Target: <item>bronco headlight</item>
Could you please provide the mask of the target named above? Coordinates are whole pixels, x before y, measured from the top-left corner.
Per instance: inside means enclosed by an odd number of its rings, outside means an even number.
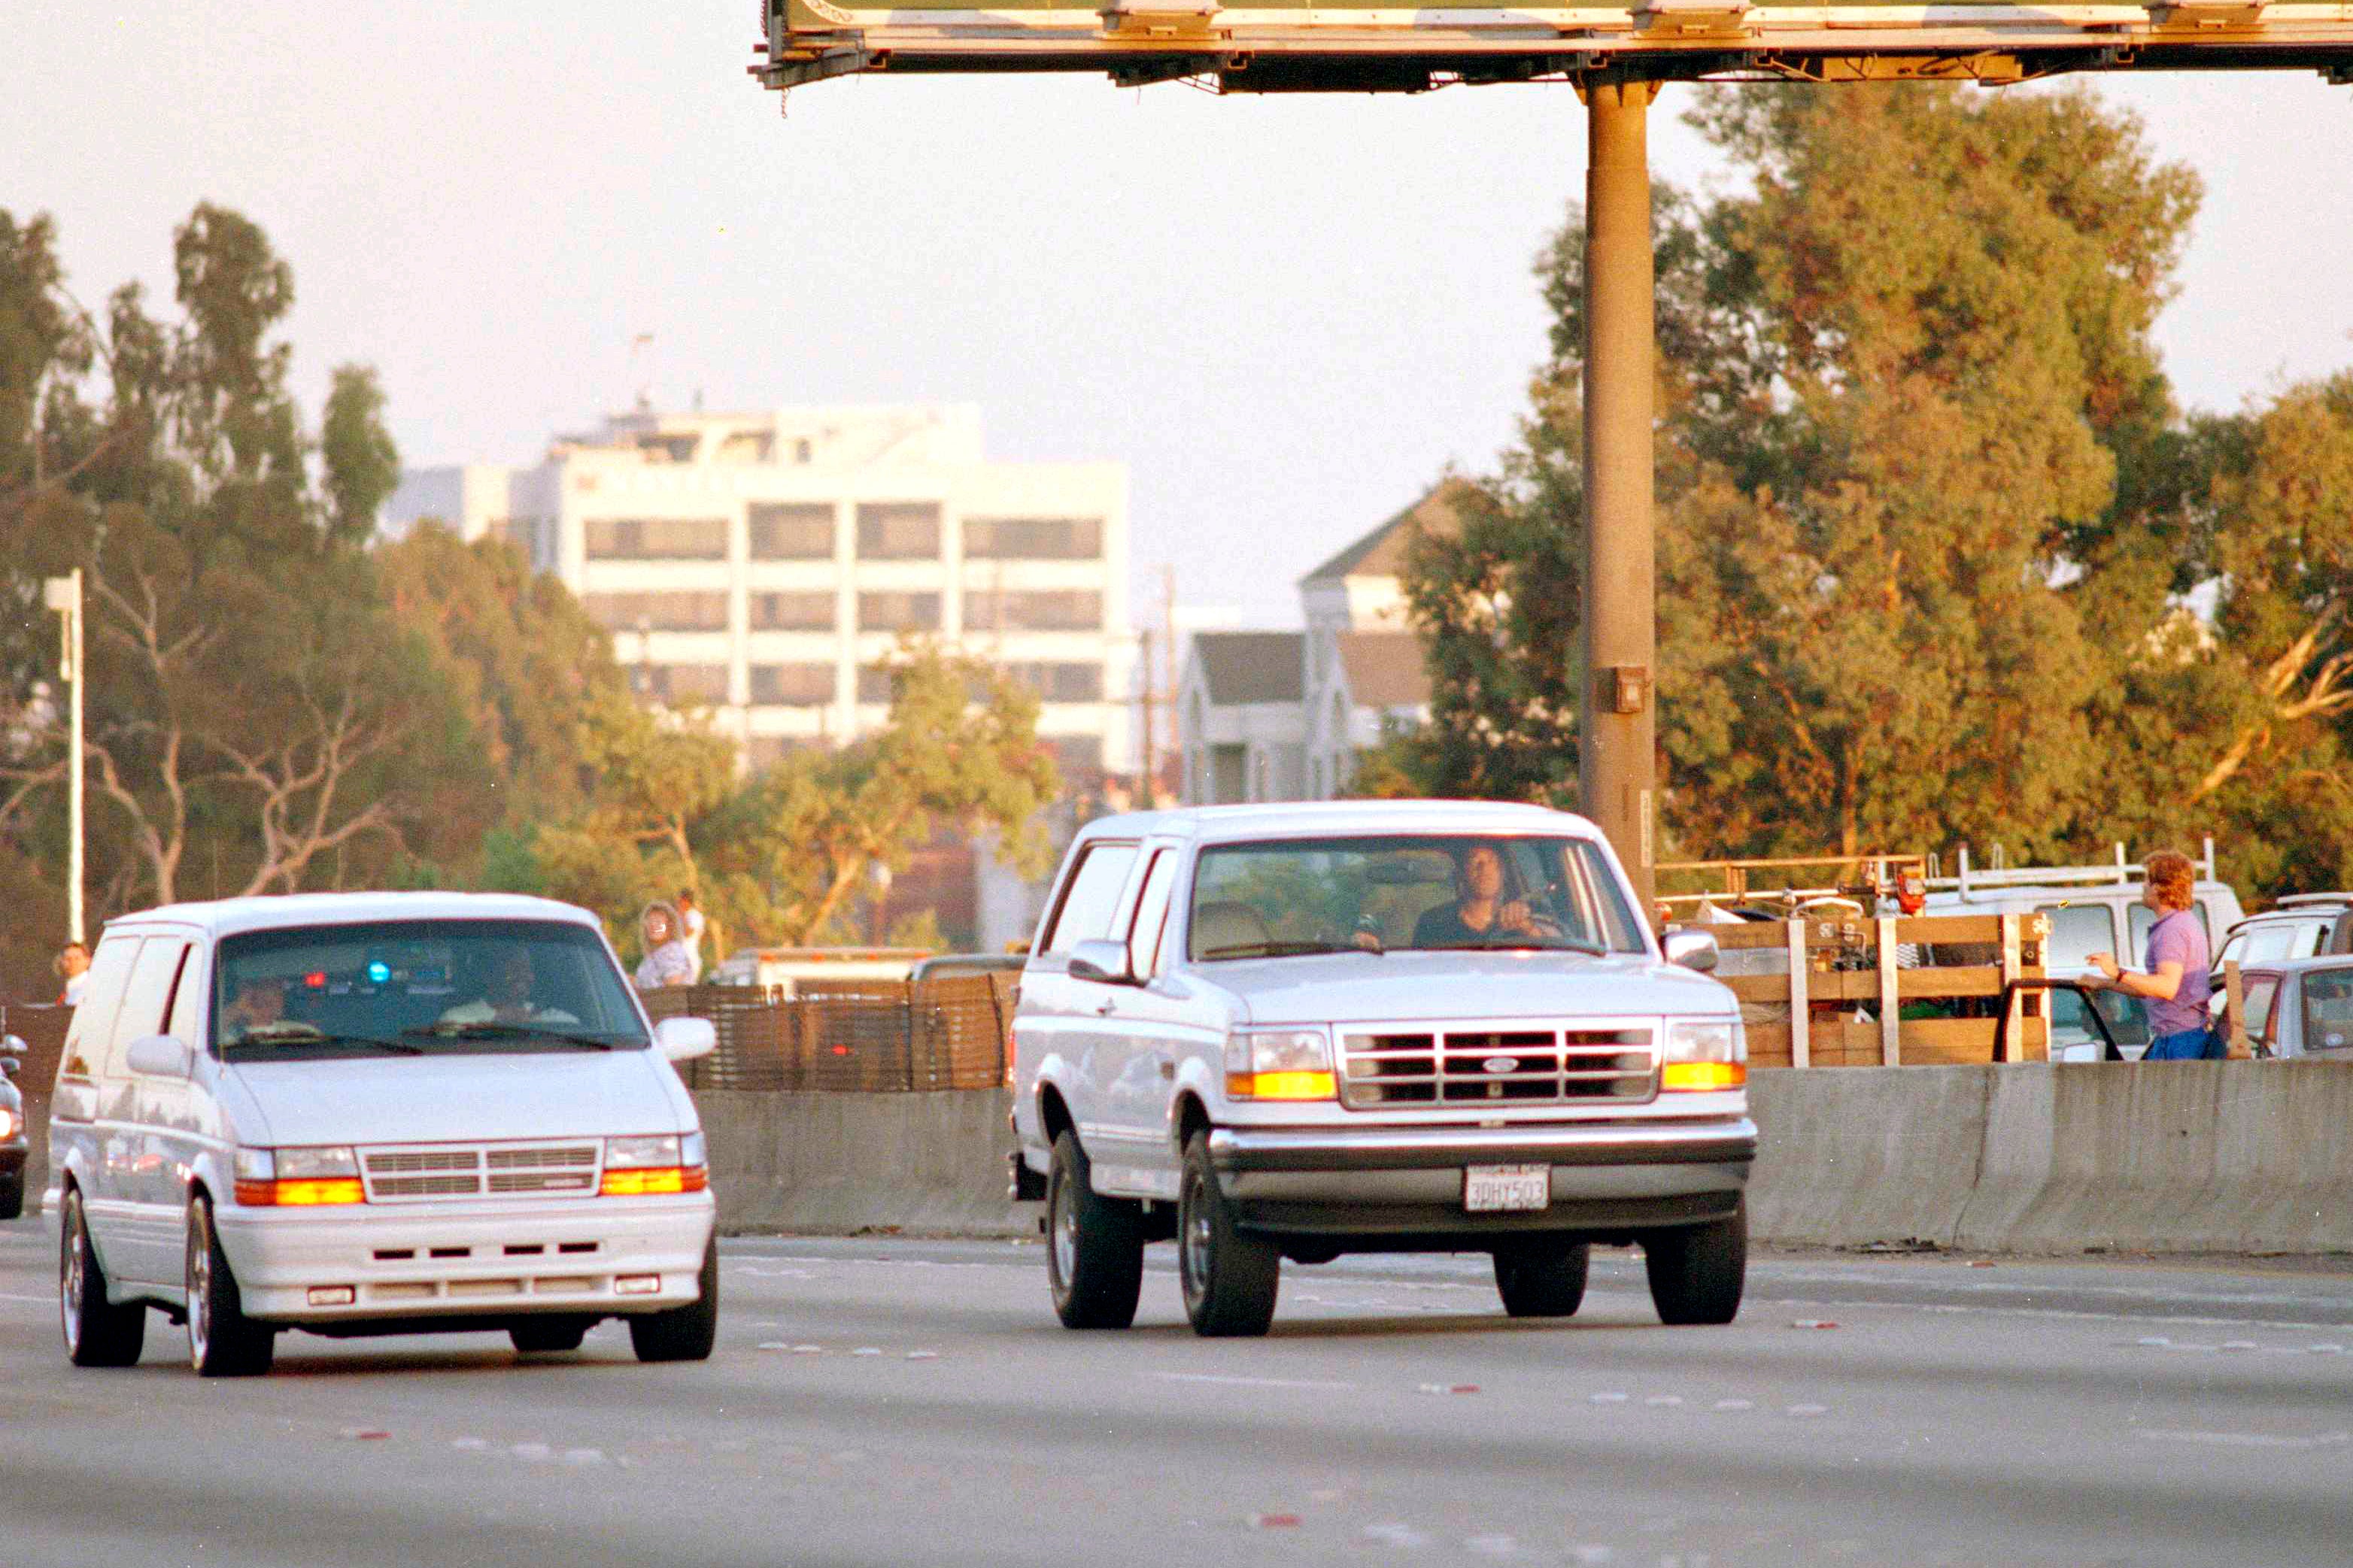
[[[1738,1019],[1671,1020],[1667,1030],[1661,1079],[1661,1091],[1709,1091],[1741,1088],[1746,1082],[1746,1044],[1744,1028]]]
[[[1329,1036],[1320,1028],[1237,1032],[1227,1037],[1224,1048],[1226,1091],[1229,1098],[1279,1100],[1334,1100],[1336,1090]]]

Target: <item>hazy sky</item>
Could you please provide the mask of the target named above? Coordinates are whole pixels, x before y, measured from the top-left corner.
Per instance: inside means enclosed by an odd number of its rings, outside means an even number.
[[[1122,459],[1131,466],[1137,577],[1173,559],[1187,603],[1235,605],[1268,625],[1295,618],[1297,575],[1413,498],[1450,462],[1478,469],[1511,435],[1546,329],[1529,261],[1583,178],[1582,109],[1559,85],[1454,89],[1419,97],[1216,97],[1175,84],[1123,92],[1099,78],[849,79],[796,90],[789,119],[742,73],[756,37],[752,0],[409,0],[367,7],[282,0],[137,6],[11,0],[0,75],[0,207],[56,216],[73,286],[88,304],[134,275],[168,301],[170,230],[199,199],[234,205],[262,224],[296,270],[298,384],[313,411],[335,363],[378,365],[405,461],[532,460],[552,432],[584,427],[635,394],[631,338],[653,332],[652,393],[665,405],[932,400],[979,403],[994,457]],[[2208,196],[2161,339],[2182,400],[2219,409],[2353,360],[2353,92],[2306,73],[2119,79],[2101,89],[2145,115],[2156,150],[2200,172]],[[1690,89],[1669,89],[1652,120],[1656,176],[1698,187],[1727,178],[1720,161],[1676,120]]]

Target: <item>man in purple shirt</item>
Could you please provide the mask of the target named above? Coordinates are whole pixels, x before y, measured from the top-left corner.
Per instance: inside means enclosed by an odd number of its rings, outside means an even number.
[[[2147,939],[2144,973],[2126,971],[2110,952],[2094,952],[2089,958],[2111,988],[2147,999],[2152,1039],[2143,1060],[2183,1060],[2221,1055],[2209,1026],[2207,1006],[2211,992],[2211,959],[2206,931],[2193,912],[2195,868],[2187,856],[2170,851],[2150,855],[2147,862],[2143,902],[2158,915]]]

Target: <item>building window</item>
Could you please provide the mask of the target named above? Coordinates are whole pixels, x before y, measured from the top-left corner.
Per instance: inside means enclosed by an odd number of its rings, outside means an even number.
[[[1096,590],[1015,590],[974,592],[966,595],[965,631],[983,632],[998,630],[1100,631],[1103,621],[1103,595]]]
[[[858,625],[860,631],[923,631],[938,629],[941,624],[941,595],[935,592],[904,592],[875,591],[858,595]]]
[[[1051,750],[1064,785],[1071,788],[1088,789],[1099,784],[1103,773],[1103,742],[1100,735],[1058,735],[1040,738]]]
[[[966,559],[986,560],[1036,559],[1043,560],[1101,559],[1103,521],[1092,518],[967,518],[964,525],[964,553]]]
[[[836,629],[837,602],[835,593],[828,590],[793,592],[753,592],[746,596],[751,630],[789,630],[831,632]]]
[[[729,624],[729,595],[723,590],[704,591],[593,592],[584,595],[584,605],[591,617],[609,631],[621,632],[641,629],[670,631],[725,631]]]
[[[1002,667],[1006,674],[1049,702],[1097,702],[1103,700],[1103,679],[1102,667],[1096,663],[1013,663]]]
[[[831,503],[753,503],[749,509],[749,553],[753,560],[831,560],[835,552],[835,515]]]
[[[586,521],[586,553],[589,559],[681,559],[724,561],[728,553],[728,524],[725,519],[592,519]]]
[[[940,553],[941,508],[937,503],[861,503],[856,509],[858,556],[868,560],[937,560]]]
[[[728,667],[715,664],[642,664],[626,668],[631,688],[642,698],[676,706],[723,704],[728,700]]]
[[[896,672],[889,666],[864,666],[857,670],[857,699],[862,704],[886,704],[894,700],[897,688]]]
[[[829,705],[835,695],[835,668],[830,663],[754,664],[749,668],[750,701],[754,704],[805,706]]]
[[[796,752],[812,748],[821,743],[813,738],[775,735],[754,735],[748,739],[745,748],[749,767],[754,773],[774,767]]]

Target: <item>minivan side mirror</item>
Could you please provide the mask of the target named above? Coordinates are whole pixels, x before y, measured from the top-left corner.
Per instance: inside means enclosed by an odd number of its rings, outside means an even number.
[[[1716,968],[1719,956],[1718,943],[1712,932],[1687,928],[1677,928],[1669,930],[1663,940],[1663,951],[1666,962],[1704,973],[1711,973]]]
[[[190,1054],[188,1048],[177,1039],[164,1034],[138,1037],[131,1043],[126,1053],[126,1062],[133,1072],[151,1077],[185,1079],[190,1076]]]
[[[1112,984],[1132,985],[1138,983],[1131,970],[1128,946],[1124,942],[1107,940],[1082,941],[1073,946],[1066,971],[1071,978]]]
[[[658,1021],[654,1034],[654,1045],[665,1058],[673,1062],[698,1058],[711,1055],[716,1049],[716,1031],[711,1020],[697,1017],[673,1016]]]

